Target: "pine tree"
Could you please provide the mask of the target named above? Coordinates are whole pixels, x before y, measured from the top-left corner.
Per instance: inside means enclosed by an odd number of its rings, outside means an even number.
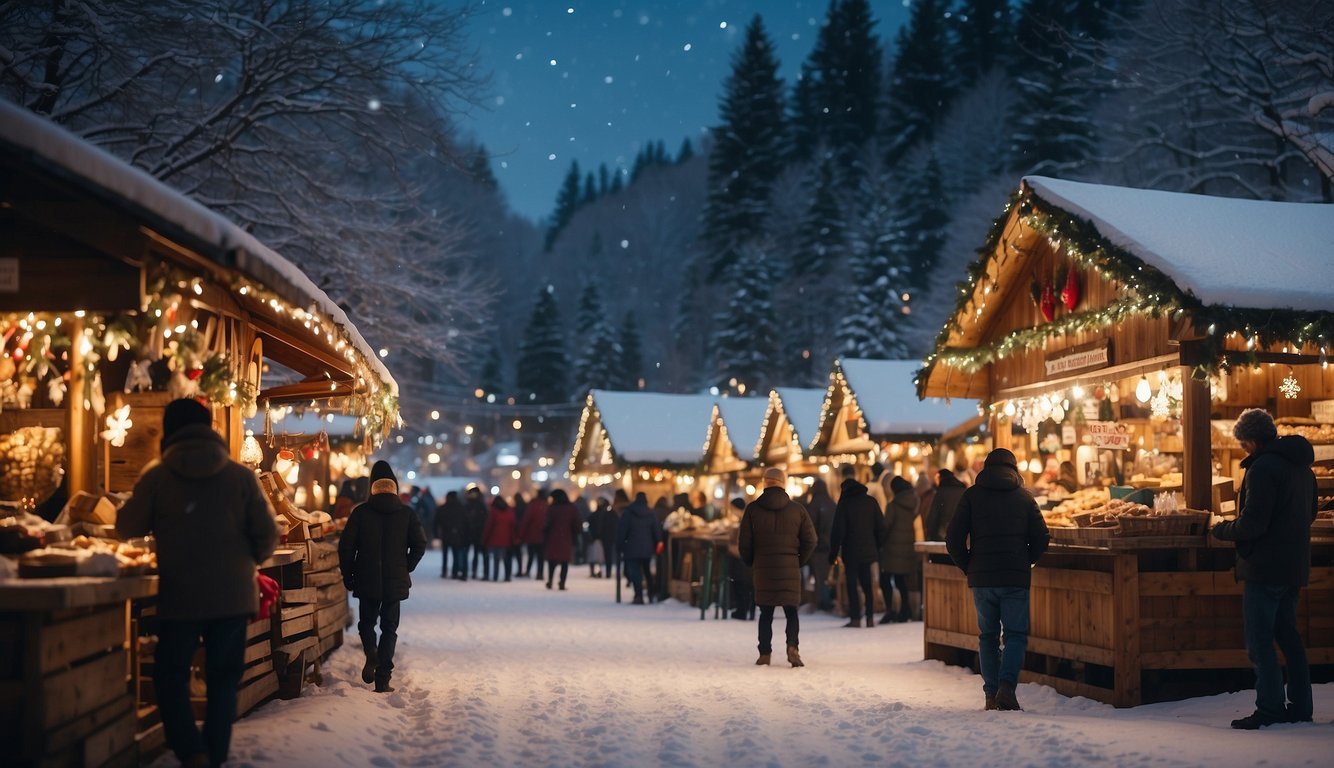
[[[545,238],[545,250],[549,252],[559,234],[570,222],[580,203],[580,173],[577,161],[573,161],[570,168],[558,193],[555,210]]]
[[[581,293],[577,308],[574,343],[579,350],[574,369],[575,384],[574,395],[578,400],[590,389],[606,389],[617,385],[620,362],[620,347],[608,322],[596,284],[591,282],[586,285]]]
[[[616,384],[618,389],[627,390],[640,390],[644,374],[642,354],[642,343],[636,319],[633,311],[627,310],[621,326],[619,367]]]
[[[791,270],[793,279],[802,281],[828,273],[842,253],[845,245],[843,211],[837,192],[832,159],[825,158],[812,168],[806,187],[813,190],[809,206],[798,233],[798,246],[793,255]]]
[[[974,84],[983,75],[994,68],[1004,66],[1008,53],[1011,30],[1010,4],[1008,0],[963,0],[957,13],[953,16],[952,37],[952,56],[956,77],[955,87],[966,88]]]
[[[586,174],[584,184],[582,196],[580,202],[581,207],[592,203],[596,201],[598,196],[596,180],[594,175],[591,171]]]
[[[757,14],[748,26],[742,50],[734,57],[732,71],[725,82],[721,108],[722,125],[714,130],[715,143],[710,154],[706,204],[703,214],[703,233],[710,275],[717,277],[734,261],[740,248],[762,234],[774,181],[781,170],[784,138],[783,85],[777,74],[778,63],[761,19]]]
[[[728,269],[724,283],[730,292],[726,308],[717,317],[711,346],[714,357],[715,382],[721,390],[743,384],[746,391],[759,392],[772,385],[778,370],[779,335],[778,330],[780,319],[775,313],[771,294],[775,281],[769,257],[758,248],[747,247]]]
[[[516,374],[516,386],[520,397],[537,403],[555,403],[565,401],[569,395],[568,378],[568,363],[559,313],[552,286],[544,285],[539,290],[521,342]]]
[[[898,225],[892,243],[893,254],[892,265],[902,271],[904,280],[898,283],[903,292],[902,300],[906,311],[914,294],[920,295],[930,283],[944,244],[949,218],[949,202],[944,194],[942,174],[937,160],[931,156],[922,171],[913,175],[917,184],[899,184],[893,213]]]
[[[890,76],[887,111],[883,133],[886,159],[892,168],[913,147],[930,140],[952,98],[951,85],[954,79],[947,59],[950,50],[946,33],[945,19],[946,3],[942,0],[920,0],[913,5],[909,24],[900,29],[897,40],[897,53]]]
[[[692,143],[687,136],[682,142],[674,162],[678,165],[684,164],[694,156],[694,151]]]
[[[484,146],[478,145],[469,159],[467,170],[470,177],[487,188],[494,191],[499,189],[499,184],[491,169],[489,156]]]
[[[812,157],[819,142],[819,115],[817,107],[815,73],[808,61],[803,63],[797,81],[794,85],[790,102],[788,119],[789,131],[787,136],[786,155],[789,162],[794,163],[804,162]]]
[[[618,168],[612,175],[611,182],[609,186],[609,194],[615,194],[621,191],[624,185],[623,176],[624,175],[622,170]]]
[[[1094,154],[1094,133],[1090,115],[1093,95],[1074,73],[1073,58],[1062,37],[1075,31],[1075,20],[1069,0],[1026,0],[1020,9],[1015,28],[1017,54],[1012,64],[1012,74],[1019,92],[1009,124],[1013,126],[1010,134],[1009,169],[1017,175],[1036,173],[1060,174],[1078,167]],[[1083,25],[1093,24],[1089,19],[1083,19]]]
[[[868,205],[865,213],[849,234],[852,248],[851,272],[856,290],[849,308],[841,316],[836,334],[840,353],[847,357],[882,359],[891,359],[901,356],[904,348],[898,328],[902,314],[901,287],[905,281],[904,269],[895,262],[894,242],[896,237],[895,207],[889,189],[894,182],[871,175],[864,183],[863,188]]]
[[[605,163],[601,163],[599,167],[598,197],[602,197],[607,195],[609,191],[609,179],[610,173]]]

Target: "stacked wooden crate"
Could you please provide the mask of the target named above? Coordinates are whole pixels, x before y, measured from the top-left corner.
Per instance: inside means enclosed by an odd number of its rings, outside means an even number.
[[[350,623],[347,591],[343,584],[338,564],[337,538],[307,542],[308,556],[306,561],[305,584],[315,590],[315,629],[318,640],[318,657],[325,658],[343,643],[344,630]]]

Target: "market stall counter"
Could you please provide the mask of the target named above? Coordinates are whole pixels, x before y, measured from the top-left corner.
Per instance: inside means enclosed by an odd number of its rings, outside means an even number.
[[[1235,550],[1230,544],[1195,535],[1179,536],[1110,538],[1096,546],[1053,543],[1032,571],[1029,642],[1020,681],[1047,685],[1068,696],[1082,696],[1121,707],[1243,689],[1253,685],[1244,641],[1241,605],[1242,585],[1234,579]],[[942,542],[920,542],[915,545],[924,562],[924,657],[966,666],[975,665],[978,637],[976,613],[965,576],[954,564]],[[1328,676],[1334,663],[1334,622],[1324,607],[1334,603],[1334,537],[1313,539],[1311,579],[1298,604],[1298,621],[1315,676]]]

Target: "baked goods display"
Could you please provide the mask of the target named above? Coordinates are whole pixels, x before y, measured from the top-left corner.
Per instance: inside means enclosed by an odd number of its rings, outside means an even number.
[[[1279,436],[1294,435],[1301,435],[1313,444],[1334,444],[1334,425],[1328,424],[1302,424],[1298,425],[1281,423],[1276,426]]]
[[[61,428],[33,426],[19,428],[10,433],[0,435],[0,499],[15,500],[26,498],[41,501],[51,496],[58,489],[64,470],[65,446]]]

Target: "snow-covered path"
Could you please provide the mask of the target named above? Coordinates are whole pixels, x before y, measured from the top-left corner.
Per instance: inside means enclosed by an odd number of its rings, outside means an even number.
[[[922,660],[921,623],[852,630],[828,614],[802,614],[801,650],[806,667],[755,667],[755,623],[707,618],[680,602],[641,606],[614,603],[612,581],[590,579],[585,568],[572,568],[568,592],[548,591],[536,580],[519,578],[510,583],[441,581],[439,550],[431,550],[418,568],[411,599],[404,604],[394,694],[375,694],[359,680],[360,648],[354,631],[324,667],[324,685],[309,686],[299,700],[271,702],[236,724],[230,764],[244,766],[689,766],[928,765],[987,766],[1278,766],[1327,765],[1334,746],[1334,684],[1316,686],[1316,724],[1275,726],[1258,732],[1231,731],[1228,722],[1252,710],[1252,691],[1123,710],[1027,684],[1018,689],[1025,713],[983,712],[979,678],[962,669]],[[775,623],[778,647],[782,643],[781,612]]]

